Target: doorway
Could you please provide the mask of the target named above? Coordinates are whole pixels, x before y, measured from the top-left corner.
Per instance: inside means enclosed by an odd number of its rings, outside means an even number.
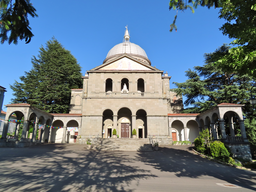
[[[143,129],[141,128],[139,128],[139,138],[143,138]]]
[[[110,128],[108,128],[108,133],[107,137],[110,138],[112,137],[112,129]]]

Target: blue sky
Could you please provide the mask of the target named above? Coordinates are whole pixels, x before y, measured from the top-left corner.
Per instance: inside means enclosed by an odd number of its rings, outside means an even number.
[[[169,0],[163,0],[159,1],[153,0],[112,0],[106,1],[94,0],[77,0],[73,1],[63,0],[46,0],[40,1],[36,0],[32,0],[33,5],[37,10],[39,17],[30,19],[33,34],[35,35],[29,44],[25,44],[24,41],[19,41],[18,45],[0,44],[0,62],[1,66],[0,85],[8,89],[5,94],[4,105],[11,103],[12,94],[11,85],[28,71],[32,69],[31,58],[38,55],[40,46],[44,46],[47,41],[54,37],[62,44],[64,48],[70,51],[82,67],[82,76],[88,70],[102,64],[109,50],[115,45],[122,42],[125,30],[127,24],[131,36],[130,41],[140,46],[145,50],[152,65],[168,73],[172,78],[170,82],[170,88],[176,88],[172,82],[182,82],[186,81],[185,71],[196,66],[202,66],[204,63],[204,53],[208,53],[213,52],[224,43],[230,43],[231,41],[228,37],[223,35],[219,29],[225,21],[218,18],[218,9],[197,8],[194,14],[189,11],[183,12],[179,11],[177,22],[178,30],[171,33],[169,31],[172,22],[176,11],[169,11]],[[4,106],[2,110],[7,110]]]

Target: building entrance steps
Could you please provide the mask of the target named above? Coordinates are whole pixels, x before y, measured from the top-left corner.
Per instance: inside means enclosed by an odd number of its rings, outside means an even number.
[[[92,149],[98,150],[113,151],[152,151],[152,146],[148,138],[143,139],[125,138],[100,138],[92,145]]]

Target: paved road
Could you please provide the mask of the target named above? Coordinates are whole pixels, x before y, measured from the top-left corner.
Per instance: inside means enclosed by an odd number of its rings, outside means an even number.
[[[209,161],[189,152],[183,147],[160,148],[160,151],[148,152],[99,152],[86,150],[83,145],[53,144],[38,146],[27,148],[0,148],[0,190],[5,192],[10,191],[48,191],[52,192],[63,191],[67,192],[88,191],[143,191],[147,192],[152,191],[219,191],[235,192],[238,191],[256,191],[256,172],[241,170]]]

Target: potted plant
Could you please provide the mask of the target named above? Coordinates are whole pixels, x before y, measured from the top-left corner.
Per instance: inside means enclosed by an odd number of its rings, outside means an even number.
[[[89,139],[87,139],[87,149],[91,149],[91,140]]]
[[[136,138],[136,130],[134,128],[132,132],[132,137],[135,138]]]
[[[157,151],[159,146],[158,141],[155,141],[152,146],[153,146],[153,149]]]
[[[115,128],[113,131],[113,136],[111,137],[116,138],[117,138],[117,134],[116,136],[117,133]]]

